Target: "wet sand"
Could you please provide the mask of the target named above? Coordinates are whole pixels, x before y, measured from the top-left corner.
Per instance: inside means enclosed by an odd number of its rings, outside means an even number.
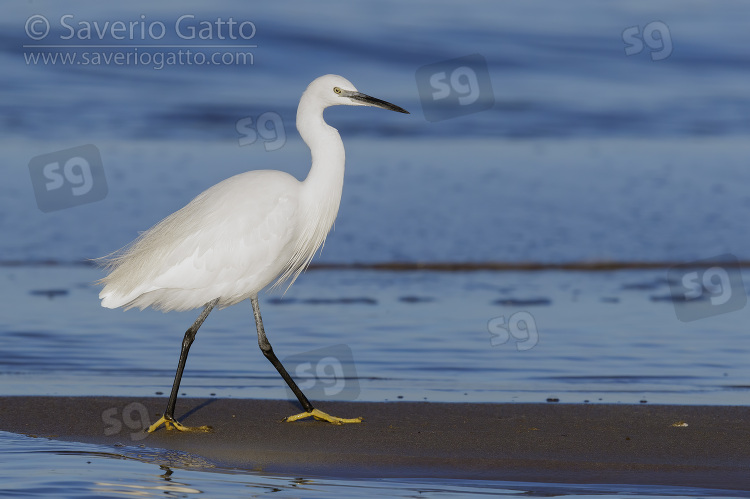
[[[0,397],[0,430],[71,441],[177,450],[200,456],[221,467],[280,473],[337,477],[429,477],[563,483],[590,483],[668,485],[740,490],[750,490],[750,411],[749,407],[565,404],[478,404],[329,402],[317,404],[321,410],[340,417],[364,416],[364,423],[338,426],[311,420],[288,423],[279,422],[284,417],[299,412],[299,407],[290,401],[214,399],[178,399],[176,415],[187,426],[212,425],[212,433],[184,433],[162,429],[144,437],[139,430],[157,419],[165,407],[166,398],[62,397]]]

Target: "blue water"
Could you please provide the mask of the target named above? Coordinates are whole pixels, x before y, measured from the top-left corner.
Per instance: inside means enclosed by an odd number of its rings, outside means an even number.
[[[748,319],[748,308],[688,322],[678,320],[664,270],[596,272],[454,272],[309,271],[282,297],[280,293],[260,297],[264,323],[280,359],[324,349],[311,355],[319,361],[330,354],[341,361],[341,370],[353,362],[356,379],[339,398],[370,401],[399,400],[446,402],[545,402],[548,398],[568,402],[712,404],[746,404],[750,381],[750,348],[740,324]],[[99,306],[94,282],[100,271],[85,267],[0,267],[0,280],[7,283],[0,298],[12,315],[3,317],[0,362],[4,394],[151,396],[169,391],[184,329],[196,318],[193,312],[163,314],[155,311],[112,311]],[[275,399],[291,397],[280,378],[258,349],[249,302],[212,313],[198,335],[181,388],[185,395]],[[512,318],[531,320],[532,330],[515,323]],[[351,359],[336,348],[343,343],[351,350]],[[506,330],[495,327],[500,316],[504,318]]]
[[[0,35],[0,139],[3,180],[0,184],[0,394],[149,396],[168,392],[182,332],[194,318],[192,313],[115,312],[99,308],[94,282],[102,273],[80,262],[112,252],[212,184],[247,169],[274,168],[304,178],[310,155],[293,127],[297,100],[309,81],[325,72],[344,75],[362,91],[409,109],[411,116],[364,108],[332,108],[325,118],[340,130],[348,151],[345,187],[337,224],[317,262],[337,263],[420,262],[685,262],[727,255],[750,260],[748,140],[750,117],[748,4],[739,2],[631,4],[528,2],[327,4],[294,2],[276,6],[224,1],[105,4],[13,1],[4,3]],[[285,296],[263,296],[262,307],[271,340],[280,357],[350,350],[352,359],[339,359],[349,376],[340,395],[351,399],[504,402],[747,404],[750,376],[746,307],[705,308],[702,318],[685,322],[671,298],[675,283],[667,268],[600,272],[433,272],[308,271]],[[262,493],[276,487],[291,496],[413,494],[452,495],[503,494],[503,483],[316,480],[191,470],[177,459],[172,482],[160,477],[155,450],[140,460],[107,459],[131,453],[3,434],[0,470],[13,463],[14,492],[6,495],[89,497],[120,494],[131,485],[154,494],[177,483],[215,497]],[[247,303],[211,315],[191,354],[181,391],[193,396],[281,398],[290,396],[257,349]],[[32,158],[88,144],[98,149],[107,186],[99,200],[43,213],[28,170]],[[477,102],[490,108],[439,121],[428,121],[430,105],[417,81],[418,68],[474,54],[484,58],[492,91]],[[147,54],[151,57],[199,44],[193,53],[252,53],[252,64],[199,65],[34,63],[30,54]],[[172,30],[178,17],[251,21],[256,30],[250,40],[184,40]],[[96,22],[100,30],[106,22],[164,23],[168,31],[162,39],[116,40],[110,32],[101,39],[80,39],[82,25]],[[566,487],[543,489],[561,495],[625,494],[691,495],[681,490]],[[42,16],[51,24],[45,40],[32,40],[26,32],[31,16]],[[264,117],[267,128],[254,133],[237,122]],[[734,272],[733,297],[746,296],[750,277],[739,283]],[[531,319],[532,329],[497,329]],[[66,201],[59,191],[45,199],[53,204]],[[508,490],[543,490],[526,484]],[[243,49],[216,47],[237,42]],[[49,468],[64,470],[50,479]]]
[[[216,498],[257,497],[269,494],[284,498],[344,496],[348,498],[391,497],[537,497],[565,496],[570,497],[670,497],[674,498],[713,497],[749,497],[746,493],[740,492],[678,487],[626,485],[604,485],[538,484],[476,480],[401,479],[341,479],[322,477],[273,476],[213,468],[211,463],[184,453],[123,446],[112,449],[85,444],[55,441],[0,432],[0,480],[0,497],[53,497],[83,499],[107,497],[207,497]],[[37,471],[32,474],[28,473],[29,468]]]

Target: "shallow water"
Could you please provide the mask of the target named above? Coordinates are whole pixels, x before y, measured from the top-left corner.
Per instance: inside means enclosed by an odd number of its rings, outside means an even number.
[[[345,187],[336,229],[316,261],[329,263],[418,262],[684,262],[731,257],[750,261],[748,140],[750,108],[747,21],[750,5],[741,2],[630,4],[539,1],[519,3],[478,2],[471,10],[456,2],[409,3],[254,5],[234,1],[106,4],[6,1],[0,38],[0,142],[3,177],[0,187],[0,394],[149,396],[168,393],[182,334],[195,315],[106,311],[99,306],[94,282],[102,273],[80,262],[112,252],[212,184],[248,169],[273,168],[304,178],[310,155],[294,129],[295,105],[308,82],[323,73],[342,73],[361,90],[410,109],[410,116],[367,109],[330,109],[325,118],[340,129],[348,151]],[[679,281],[667,268],[603,272],[426,272],[308,271],[287,294],[262,297],[261,307],[274,348],[315,399],[610,403],[747,404],[750,379],[745,286],[730,269],[726,281],[703,280],[702,299],[684,305],[679,298]],[[483,494],[692,496],[716,493],[657,488],[300,478],[195,470],[176,457],[94,447],[0,434],[0,485],[3,495],[93,497],[131,494],[187,496],[201,492],[213,497],[275,493],[289,496],[467,496]],[[252,21],[257,28],[251,65],[98,65],[33,63],[28,54],[43,52],[25,31],[32,16],[46,16],[59,53],[138,51],[152,56],[163,48],[124,47],[120,40],[67,40],[61,23],[135,21],[172,23],[186,13],[198,21],[220,18]],[[290,396],[257,348],[248,304],[212,313],[192,350],[181,391],[190,396],[282,398]],[[478,102],[495,102],[488,110],[430,122],[417,77],[418,68],[474,54],[484,57],[492,90]],[[100,155],[107,186],[97,180],[102,199],[44,213],[39,204],[76,201],[58,194],[39,197],[31,186],[29,164],[35,157],[93,143]],[[272,117],[254,138],[239,121]],[[728,289],[733,293],[728,305],[708,306]],[[224,42],[214,39],[194,51],[208,54]],[[173,32],[158,42],[185,48]],[[154,462],[173,465],[171,478]]]
[[[462,497],[513,496],[536,497],[564,496],[573,498],[595,496],[600,497],[749,497],[748,493],[681,487],[601,485],[541,484],[473,480],[403,479],[362,479],[271,475],[264,473],[217,469],[209,462],[181,452],[125,446],[115,448],[70,442],[64,442],[0,432],[0,497],[54,497],[83,499],[107,497],[205,497],[220,498],[257,497],[271,494],[275,497],[325,497],[342,496],[352,498],[383,497]]]
[[[298,372],[319,398],[377,401],[404,400],[447,402],[545,402],[548,398],[568,402],[712,404],[746,404],[750,388],[750,351],[742,325],[748,314],[747,308],[687,322],[679,320],[664,270],[593,272],[394,272],[359,270],[309,271],[283,296],[279,293],[260,297],[266,331],[280,358],[297,366],[312,363]],[[90,285],[101,271],[83,266],[0,267],[0,279],[8,284],[1,299],[12,313],[3,317],[0,356],[1,389],[4,394],[111,395],[146,396],[168,392],[184,331],[197,314],[103,310],[96,300],[97,289]],[[195,397],[283,398],[292,396],[258,349],[249,302],[211,313],[192,349],[181,391]]]

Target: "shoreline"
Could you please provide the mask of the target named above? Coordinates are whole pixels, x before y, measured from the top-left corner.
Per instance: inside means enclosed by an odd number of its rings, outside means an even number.
[[[186,452],[226,468],[277,473],[338,477],[435,478],[563,483],[666,485],[750,491],[750,408],[739,406],[697,406],[521,403],[495,404],[408,402],[319,402],[319,409],[339,417],[364,416],[364,423],[339,426],[312,420],[281,424],[280,419],[299,412],[297,404],[284,400],[178,398],[176,416],[187,426],[212,425],[212,433],[184,433],[162,429],[144,435],[139,430],[157,419],[166,405],[166,397],[50,397],[0,396],[0,430],[54,439],[108,445],[140,446]]]

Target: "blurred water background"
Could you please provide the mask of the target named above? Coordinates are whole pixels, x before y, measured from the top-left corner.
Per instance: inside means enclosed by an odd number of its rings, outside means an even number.
[[[293,126],[299,97],[311,79],[326,73],[342,74],[364,92],[407,108],[410,116],[363,108],[331,108],[325,118],[341,132],[348,153],[345,186],[337,224],[316,262],[331,264],[427,263],[570,264],[665,262],[665,267],[598,271],[451,271],[310,270],[286,293],[261,297],[268,335],[280,357],[348,346],[356,373],[342,393],[353,399],[500,402],[747,404],[750,376],[746,310],[740,272],[730,270],[734,308],[712,308],[702,299],[698,320],[681,320],[670,265],[704,259],[749,261],[750,151],[749,5],[741,2],[575,3],[423,2],[245,4],[241,2],[122,3],[17,1],[4,3],[0,34],[0,134],[3,180],[0,184],[0,393],[22,395],[120,395],[134,397],[168,393],[182,334],[196,314],[102,310],[93,282],[103,274],[84,262],[117,249],[216,182],[249,169],[276,168],[304,179],[310,155]],[[197,338],[181,388],[189,396],[287,398],[282,382],[257,349],[249,304],[212,314]],[[64,191],[46,193],[54,209],[42,212],[29,165],[33,158],[88,144],[96,146],[106,180],[98,200],[63,209]],[[487,109],[429,122],[431,88],[416,79],[419,68],[476,54],[484,59],[491,88],[476,101]],[[225,480],[215,490],[206,477],[195,486],[219,494],[235,487]],[[116,20],[134,28],[134,38],[114,30]],[[703,281],[706,298],[722,283]],[[21,437],[7,437],[2,444],[15,449]],[[226,23],[235,20],[234,40]],[[182,63],[166,63],[181,52]],[[116,64],[118,52],[131,62]]]

